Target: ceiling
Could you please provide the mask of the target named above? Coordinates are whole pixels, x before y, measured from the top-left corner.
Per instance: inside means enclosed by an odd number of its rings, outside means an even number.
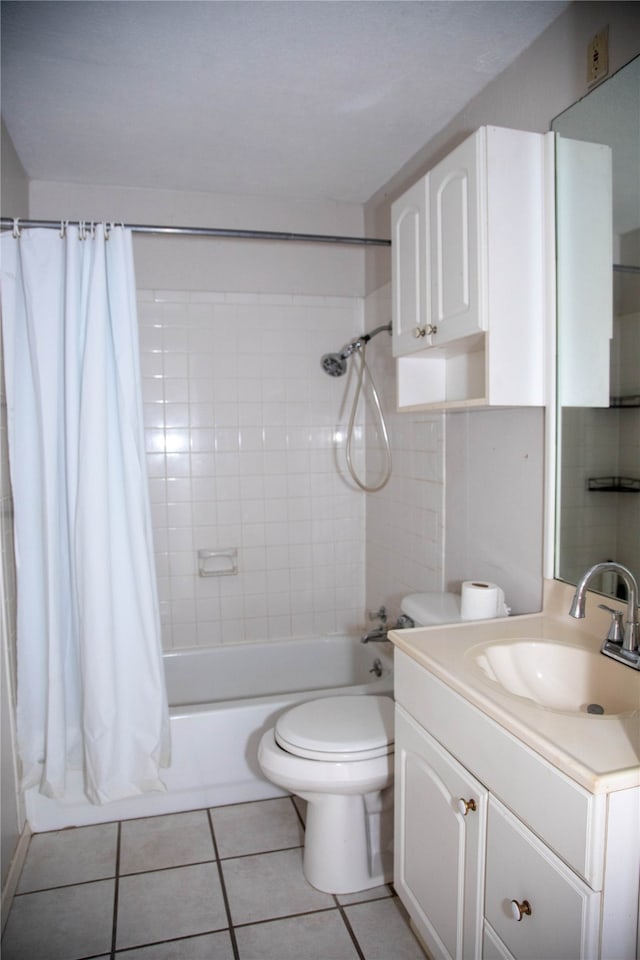
[[[460,109],[525,50],[567,6],[566,2],[511,0],[427,2],[420,0],[191,0],[2,2],[2,115],[29,179],[364,203],[458,113]]]

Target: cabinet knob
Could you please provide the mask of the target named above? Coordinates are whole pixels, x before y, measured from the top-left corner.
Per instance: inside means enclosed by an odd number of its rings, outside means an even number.
[[[477,809],[476,803],[474,799],[467,800],[461,797],[458,801],[458,807],[460,812],[463,816],[467,816],[468,812],[475,812]]]
[[[434,324],[428,324],[424,327],[420,327],[418,326],[414,328],[413,334],[415,338],[422,338],[433,335],[437,334],[438,327]]]
[[[524,916],[531,916],[532,912],[530,904],[526,899],[519,903],[517,900],[511,900],[511,909],[513,918],[519,922],[523,919]]]

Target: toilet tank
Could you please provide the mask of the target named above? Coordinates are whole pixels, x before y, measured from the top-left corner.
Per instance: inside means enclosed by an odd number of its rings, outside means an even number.
[[[456,622],[461,620],[460,611],[460,595],[452,593],[432,592],[410,594],[403,598],[401,604],[401,610],[414,621],[416,627]]]

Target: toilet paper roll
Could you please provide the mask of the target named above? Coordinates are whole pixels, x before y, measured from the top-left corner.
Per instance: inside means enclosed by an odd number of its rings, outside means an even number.
[[[461,620],[480,620],[505,616],[507,612],[504,593],[502,589],[494,583],[477,580],[463,582],[461,593]]]

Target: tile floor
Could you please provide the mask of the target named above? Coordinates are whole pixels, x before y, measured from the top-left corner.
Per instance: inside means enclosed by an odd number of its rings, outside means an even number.
[[[358,894],[334,896],[318,892],[305,881],[302,871],[303,825],[293,800],[287,797],[143,819],[117,822],[33,835],[2,941],[2,960],[263,960],[424,960],[424,956],[408,925],[406,914],[390,885]]]

